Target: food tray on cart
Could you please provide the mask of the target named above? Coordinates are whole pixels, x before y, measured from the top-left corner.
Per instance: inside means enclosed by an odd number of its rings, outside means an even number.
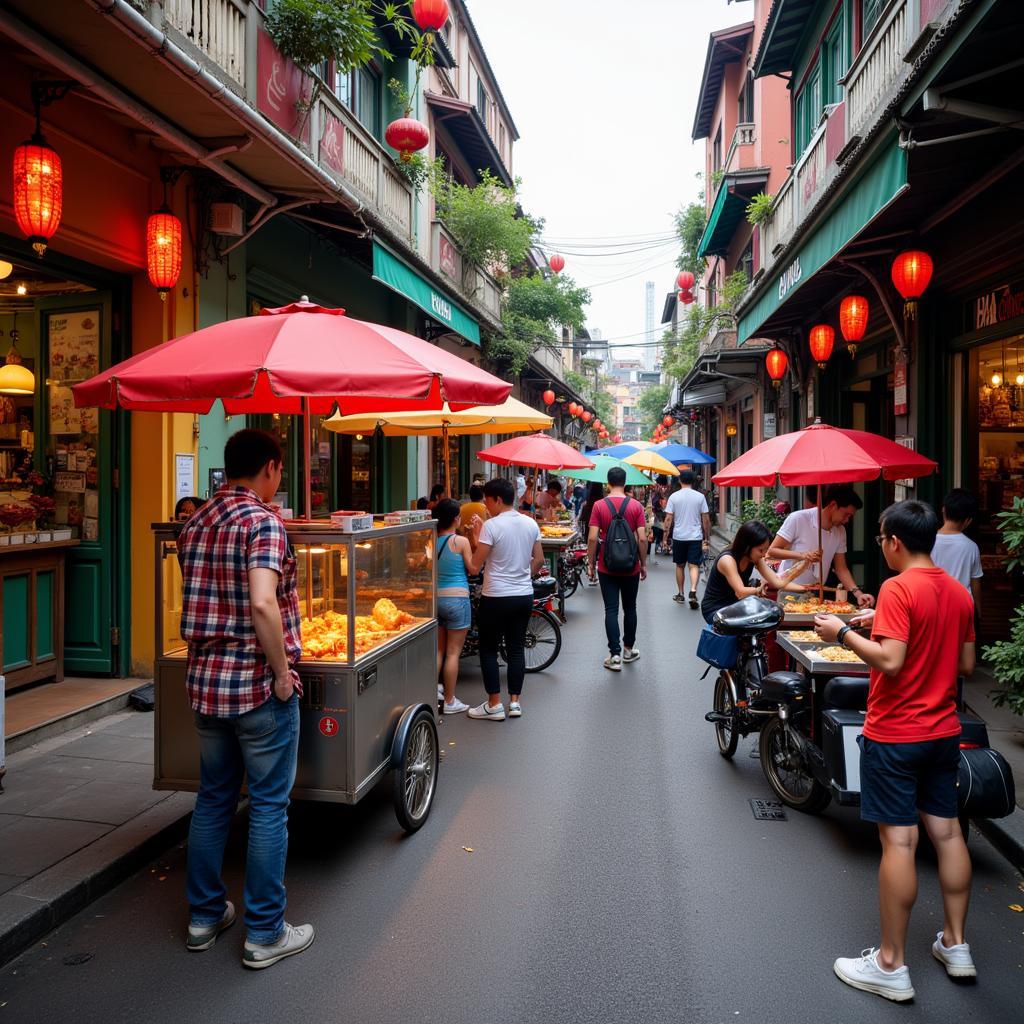
[[[808,593],[801,595],[780,595],[778,602],[785,612],[785,621],[779,628],[783,630],[793,627],[813,625],[815,615],[820,614],[835,615],[847,622],[859,613],[857,606],[849,602],[824,601],[820,603],[814,594]]]
[[[551,547],[568,546],[578,538],[578,533],[575,528],[552,526],[540,523],[541,539],[542,545]]]
[[[789,655],[811,675],[867,675],[870,669],[856,654],[838,645],[827,643],[819,639],[816,643],[806,642],[795,642],[789,639],[784,631],[779,631],[776,638],[779,647]]]

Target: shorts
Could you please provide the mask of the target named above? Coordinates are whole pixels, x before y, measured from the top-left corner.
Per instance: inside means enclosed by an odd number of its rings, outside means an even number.
[[[672,540],[672,562],[678,565],[688,564],[695,565],[700,565],[703,557],[703,542],[699,540]]]
[[[917,826],[919,812],[946,819],[958,817],[957,779],[960,761],[960,735],[915,743],[886,743],[874,741],[862,735],[857,738],[861,750],[860,763],[861,785],[861,818],[866,821],[901,826]]]
[[[439,625],[448,629],[457,630],[469,629],[472,620],[471,603],[469,597],[438,596],[437,601],[437,612]]]

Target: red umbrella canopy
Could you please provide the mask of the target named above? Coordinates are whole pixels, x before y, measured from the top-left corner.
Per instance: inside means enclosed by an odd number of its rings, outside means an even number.
[[[263,310],[259,316],[229,320],[171,340],[121,362],[73,388],[76,405],[164,412],[209,412],[215,400],[222,399],[226,413],[330,414],[337,405],[342,415],[361,412],[443,408],[445,401],[453,411],[505,402],[512,385],[436,346],[399,330],[349,318],[342,309],[328,309],[304,300],[285,307]]]
[[[777,480],[784,485],[830,484],[869,481],[882,476],[887,481],[931,475],[938,467],[935,462],[902,446],[887,438],[867,432],[837,428],[816,422],[809,427],[764,441],[746,452],[713,476],[713,482],[721,486],[773,486]]]
[[[542,433],[511,438],[479,452],[478,457],[482,460],[502,465],[520,465],[549,470],[576,469],[593,469],[594,463],[572,447]]]

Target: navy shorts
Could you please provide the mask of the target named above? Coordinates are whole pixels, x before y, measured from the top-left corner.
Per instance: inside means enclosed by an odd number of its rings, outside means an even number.
[[[672,540],[672,562],[679,565],[687,564],[698,565],[702,562],[703,544],[702,540]]]
[[[861,785],[861,818],[866,821],[901,826],[917,825],[919,812],[942,818],[958,818],[957,780],[960,760],[959,751],[960,735],[917,743],[886,743],[874,741],[862,735],[857,738],[861,750],[860,763]]]

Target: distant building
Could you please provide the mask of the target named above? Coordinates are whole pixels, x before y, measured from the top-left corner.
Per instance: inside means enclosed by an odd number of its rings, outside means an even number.
[[[656,315],[656,285],[654,281],[646,281],[645,285],[644,306],[644,340],[649,346],[643,350],[643,361],[647,369],[653,369],[660,360],[656,347],[653,343],[657,342],[659,333]]]

